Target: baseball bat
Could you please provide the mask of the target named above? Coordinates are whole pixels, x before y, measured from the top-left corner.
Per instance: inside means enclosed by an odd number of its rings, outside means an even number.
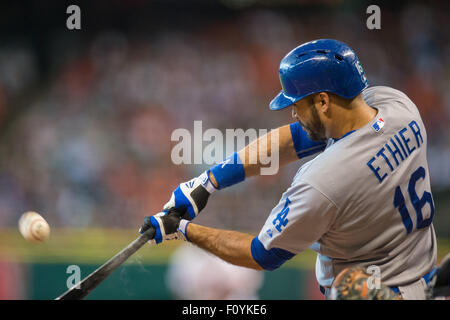
[[[153,238],[155,234],[155,228],[150,228],[143,233],[140,237],[135,240],[113,257],[89,275],[57,298],[55,300],[80,300],[84,298],[118,267],[147,242]]]

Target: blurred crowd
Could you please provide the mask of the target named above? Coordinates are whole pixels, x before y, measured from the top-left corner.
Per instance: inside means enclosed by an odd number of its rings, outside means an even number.
[[[264,276],[262,272],[248,268],[233,265],[189,243],[186,243],[177,248],[171,257],[168,264],[168,269],[165,281],[168,288],[176,299],[189,300],[255,300],[259,298],[258,291],[262,287],[264,280]]]
[[[55,63],[50,79],[43,82],[39,74],[33,47],[26,42],[0,46],[0,123],[18,100],[27,107],[15,117],[2,134],[0,144],[0,226],[15,226],[22,211],[32,210],[40,212],[53,226],[76,227],[139,227],[144,216],[158,212],[180,182],[189,180],[206,169],[208,165],[174,165],[171,160],[171,151],[176,142],[171,141],[171,134],[177,127],[192,130],[194,120],[203,120],[203,129],[212,128],[272,129],[292,121],[290,112],[270,112],[267,105],[280,89],[277,72],[280,59],[298,44],[318,38],[335,38],[348,43],[358,54],[371,85],[387,85],[405,91],[418,106],[428,131],[429,163],[433,190],[450,189],[450,92],[450,29],[446,27],[450,14],[437,8],[414,5],[405,7],[398,12],[382,12],[382,30],[370,31],[365,26],[365,16],[359,12],[343,11],[299,15],[261,9],[245,12],[230,19],[206,20],[201,28],[184,29],[173,27],[164,31],[134,34],[117,30],[104,30],[74,45],[73,38],[57,33],[52,40],[51,60]],[[270,211],[290,183],[299,164],[294,164],[281,170],[278,175],[253,178],[241,184],[214,194],[198,221],[208,225],[258,232]]]

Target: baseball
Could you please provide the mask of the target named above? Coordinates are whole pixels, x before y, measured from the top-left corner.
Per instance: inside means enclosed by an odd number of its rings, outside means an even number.
[[[20,232],[26,240],[35,243],[40,243],[48,239],[50,232],[50,227],[46,220],[39,214],[35,212],[30,211],[23,214],[19,220],[19,230]]]

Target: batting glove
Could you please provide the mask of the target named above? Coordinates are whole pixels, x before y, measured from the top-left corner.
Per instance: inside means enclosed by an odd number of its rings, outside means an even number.
[[[161,212],[153,216],[149,216],[144,218],[144,223],[139,230],[139,233],[142,234],[150,228],[155,228],[155,235],[153,239],[148,242],[151,244],[158,244],[164,241],[171,240],[182,240],[187,241],[186,230],[187,225],[189,221],[181,218],[181,214],[172,209],[167,212]]]
[[[206,205],[210,194],[216,190],[209,177],[209,170],[203,173],[199,176],[187,182],[181,183],[172,194],[170,200],[163,206],[163,211],[167,211],[173,208],[180,212],[187,213],[183,218],[190,220],[194,219]]]

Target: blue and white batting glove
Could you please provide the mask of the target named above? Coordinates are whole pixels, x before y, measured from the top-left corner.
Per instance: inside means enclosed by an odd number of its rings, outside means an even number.
[[[182,216],[183,218],[190,220],[194,219],[206,205],[209,197],[216,189],[211,181],[209,177],[209,171],[204,171],[200,176],[180,184],[173,192],[169,201],[163,206],[163,211],[167,211],[173,208],[180,212],[187,213]]]
[[[153,216],[149,216],[144,218],[144,223],[139,230],[139,233],[142,234],[150,228],[155,228],[155,235],[153,239],[148,242],[151,244],[158,244],[164,241],[171,240],[182,240],[187,241],[186,230],[187,225],[189,221],[181,218],[179,213],[171,209],[170,212],[161,212]]]

